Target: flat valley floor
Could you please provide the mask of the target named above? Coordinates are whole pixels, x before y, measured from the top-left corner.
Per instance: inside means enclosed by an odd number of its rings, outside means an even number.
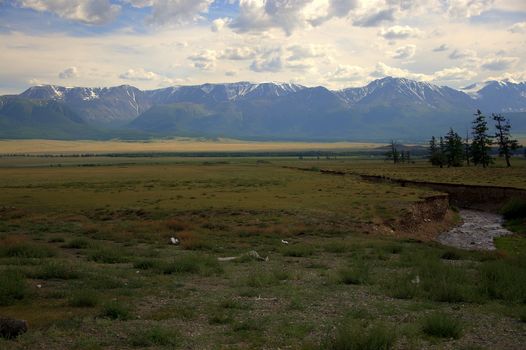
[[[353,349],[524,349],[526,345],[526,234],[524,220],[506,223],[516,234],[498,238],[494,252],[469,252],[443,246],[430,239],[429,232],[437,232],[437,222],[422,223],[422,231],[410,229],[400,224],[412,206],[435,193],[429,190],[363,181],[356,173],[389,175],[403,178],[479,184],[499,184],[526,188],[526,161],[517,159],[512,170],[497,165],[489,169],[434,169],[423,161],[395,166],[382,161],[367,161],[341,157],[329,160],[287,158],[5,157],[0,158],[0,316],[28,320],[30,330],[16,340],[0,340],[0,349]],[[457,213],[451,209],[445,228],[460,224]],[[323,174],[320,169],[344,170],[352,174],[341,176]],[[180,241],[178,245],[171,244],[172,237]]]

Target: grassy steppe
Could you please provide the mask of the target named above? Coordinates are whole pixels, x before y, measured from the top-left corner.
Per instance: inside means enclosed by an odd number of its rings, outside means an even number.
[[[390,222],[404,215],[414,202],[432,193],[425,190],[364,182],[353,176],[334,176],[283,168],[283,166],[351,168],[365,164],[343,159],[334,161],[246,159],[104,159],[6,158],[0,160],[0,315],[28,319],[31,330],[16,341],[0,341],[0,349],[85,349],[170,348],[193,349],[499,349],[522,349],[526,341],[526,255],[505,245],[495,253],[462,252],[430,242],[401,238],[390,232]],[[390,165],[376,162],[377,171],[396,171]],[[169,244],[170,236],[182,240],[179,246]],[[230,261],[218,261],[219,257],[240,257]],[[259,259],[249,252],[255,251],[268,262]]]

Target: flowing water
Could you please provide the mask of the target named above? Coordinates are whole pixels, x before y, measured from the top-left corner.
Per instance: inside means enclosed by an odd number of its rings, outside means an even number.
[[[468,210],[461,210],[460,213],[463,223],[462,225],[454,228],[448,232],[442,234],[436,239],[442,244],[468,250],[495,250],[494,238],[511,234],[513,233],[503,227],[503,218],[499,215],[487,212]]]

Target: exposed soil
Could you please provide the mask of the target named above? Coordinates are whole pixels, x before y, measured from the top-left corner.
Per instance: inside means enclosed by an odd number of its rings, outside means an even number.
[[[449,231],[442,234],[437,237],[437,241],[443,244],[463,249],[474,250],[496,250],[493,240],[497,237],[513,234],[502,226],[503,220],[501,216],[492,213],[479,211],[467,210],[461,210],[460,212],[463,222],[461,226],[456,227]]]

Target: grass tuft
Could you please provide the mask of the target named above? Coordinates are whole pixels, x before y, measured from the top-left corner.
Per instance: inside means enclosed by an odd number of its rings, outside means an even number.
[[[114,301],[104,304],[100,314],[100,317],[109,319],[114,320],[127,320],[131,318],[131,314],[129,309],[121,303],[116,301]]]
[[[33,278],[41,279],[45,280],[54,279],[60,279],[64,280],[75,279],[79,277],[79,273],[73,269],[73,268],[63,261],[49,261],[37,269],[35,273],[31,274]]]
[[[388,350],[393,348],[396,340],[396,335],[394,331],[380,324],[366,326],[357,322],[345,322],[337,326],[334,336],[327,342],[321,346],[321,349],[338,350]]]
[[[112,264],[127,262],[128,258],[120,251],[117,249],[103,248],[99,248],[89,252],[88,257],[89,260],[101,263]]]
[[[18,300],[22,300],[28,296],[28,290],[25,278],[20,272],[11,270],[6,271],[2,271],[0,274],[0,305],[4,306],[14,304]]]
[[[459,320],[445,314],[441,313],[435,313],[426,317],[423,321],[422,329],[425,334],[430,336],[442,338],[448,338],[459,339],[462,334],[462,326]]]
[[[97,294],[93,291],[89,290],[81,290],[74,293],[70,298],[68,302],[69,306],[83,308],[88,308],[95,307],[99,302],[99,298]]]
[[[46,258],[55,256],[56,254],[54,250],[47,246],[26,242],[16,242],[11,244],[7,244],[0,248],[0,256],[6,257],[25,258]]]
[[[315,252],[315,250],[313,246],[304,244],[298,244],[296,245],[291,245],[287,246],[282,249],[282,253],[284,256],[293,257],[305,257],[312,256]]]
[[[178,344],[179,334],[175,331],[171,329],[155,326],[145,330],[140,329],[135,332],[131,338],[130,342],[133,347],[138,347],[142,348],[154,346],[160,346],[164,347],[169,346],[174,346]]]

